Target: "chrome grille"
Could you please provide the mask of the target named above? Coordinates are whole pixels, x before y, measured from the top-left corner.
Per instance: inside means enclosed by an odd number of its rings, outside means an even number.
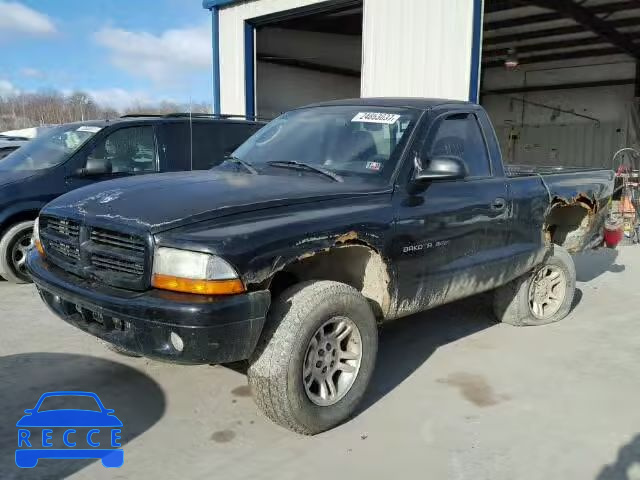
[[[146,252],[146,244],[142,238],[132,235],[104,229],[92,227],[89,231],[89,237],[90,241],[88,247],[90,254],[89,264],[95,269],[96,274],[104,280],[115,278],[124,279],[128,282],[134,281],[141,281],[145,274]]]
[[[78,222],[72,220],[52,217],[42,217],[40,226],[41,238],[46,251],[53,261],[58,264],[75,266],[79,264],[81,256],[79,248],[80,226]]]
[[[74,263],[80,261],[80,252],[78,247],[57,241],[52,240],[48,243],[49,248],[62,255]]]
[[[143,264],[134,263],[117,259],[112,257],[97,254],[93,254],[91,258],[91,264],[98,269],[123,273],[131,275],[140,276],[144,274],[144,268]]]
[[[79,239],[80,225],[76,222],[65,219],[58,219],[51,217],[45,217],[44,227],[61,236],[68,237],[74,239]]]
[[[97,245],[101,245],[139,252],[145,252],[146,249],[144,241],[138,237],[133,236],[107,230],[93,228],[90,235],[91,241]]]
[[[77,221],[43,215],[41,219],[41,239],[46,253],[51,262],[61,268],[80,277],[108,285],[135,290],[145,290],[150,284],[150,261],[146,238],[135,235],[81,224]]]

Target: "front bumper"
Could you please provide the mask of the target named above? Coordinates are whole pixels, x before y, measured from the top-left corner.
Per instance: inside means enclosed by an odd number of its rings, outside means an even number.
[[[247,359],[253,352],[263,328],[267,311],[270,305],[270,292],[260,291],[225,297],[203,296],[156,290],[137,292],[112,288],[80,278],[50,264],[34,250],[28,256],[27,267],[43,300],[54,313],[71,325],[124,349],[151,358],[179,363],[199,364],[232,362]],[[183,347],[176,340],[175,334],[181,340]]]

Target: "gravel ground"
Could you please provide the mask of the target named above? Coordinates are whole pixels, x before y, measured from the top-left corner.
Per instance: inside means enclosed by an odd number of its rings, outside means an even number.
[[[377,370],[363,408],[351,422],[313,438],[297,436],[268,422],[257,412],[240,367],[179,366],[123,357],[106,350],[97,340],[63,323],[47,311],[32,286],[16,286],[0,281],[0,318],[4,327],[0,339],[0,478],[146,479],[258,479],[395,478],[494,480],[563,479],[640,480],[640,325],[640,248],[624,247],[617,251],[596,251],[576,258],[579,291],[572,314],[559,324],[534,328],[518,328],[494,323],[487,294],[393,323],[383,329]],[[99,462],[88,460],[42,460],[34,470],[19,470],[14,463],[17,430],[15,424],[25,408],[32,408],[42,392],[54,390],[84,390],[97,392],[107,408],[114,408],[123,425],[125,463],[121,469],[105,469]]]

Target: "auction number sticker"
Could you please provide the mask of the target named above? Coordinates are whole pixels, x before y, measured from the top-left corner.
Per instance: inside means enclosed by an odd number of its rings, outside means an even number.
[[[372,123],[383,124],[393,124],[398,121],[401,115],[395,114],[375,112],[359,112],[352,120],[352,122]]]
[[[99,132],[102,128],[97,126],[81,126],[77,128],[76,131],[83,132],[95,133]]]

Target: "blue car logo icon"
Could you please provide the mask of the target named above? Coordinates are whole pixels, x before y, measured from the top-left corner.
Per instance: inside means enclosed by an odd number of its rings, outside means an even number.
[[[15,464],[21,468],[34,468],[40,459],[101,459],[104,467],[116,468],[122,466],[124,458],[120,442],[122,423],[114,414],[114,410],[105,408],[96,393],[76,391],[47,392],[41,396],[34,408],[25,410],[26,415],[17,422],[18,432],[18,448],[15,452]],[[79,404],[83,408],[50,408],[52,404]]]

